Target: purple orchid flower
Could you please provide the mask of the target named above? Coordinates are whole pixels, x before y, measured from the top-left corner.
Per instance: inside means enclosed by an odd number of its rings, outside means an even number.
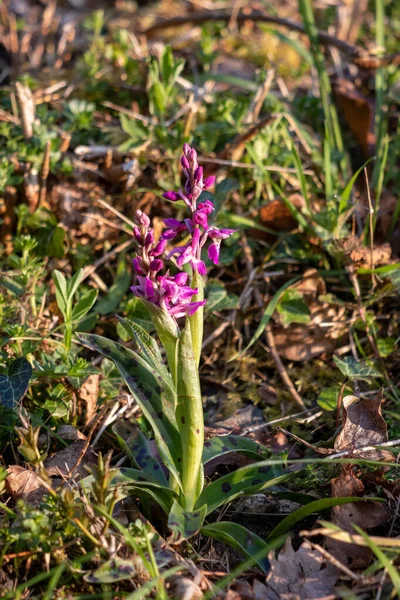
[[[167,254],[166,261],[175,256],[176,264],[180,270],[187,264],[191,265],[193,271],[205,276],[207,271],[201,255],[204,246],[210,237],[211,243],[208,249],[208,257],[214,264],[218,264],[221,241],[234,233],[233,229],[220,229],[209,225],[208,218],[215,208],[210,199],[198,203],[202,191],[214,186],[215,176],[203,177],[203,168],[198,163],[196,150],[184,143],[181,161],[183,173],[187,180],[182,190],[165,192],[162,197],[173,202],[181,200],[190,208],[191,216],[182,221],[172,218],[165,219],[164,223],[166,227],[160,239],[156,243],[149,218],[139,210],[135,216],[135,227],[133,233],[139,247],[137,255],[133,260],[133,267],[137,277],[137,284],[130,288],[136,296],[141,297],[164,309],[175,318],[193,315],[206,301],[190,301],[199,291],[187,285],[188,275],[182,270],[172,277],[168,269],[164,275],[157,275],[166,265],[161,257],[165,250],[168,242],[181,233],[187,232],[190,238],[185,245],[175,247]]]

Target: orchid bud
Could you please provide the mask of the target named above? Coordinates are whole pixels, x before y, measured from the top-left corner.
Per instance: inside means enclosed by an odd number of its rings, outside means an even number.
[[[182,155],[181,160],[181,164],[183,168],[188,170],[190,167],[189,161],[185,155]]]
[[[150,225],[150,220],[148,216],[140,210],[137,210],[134,219],[137,224],[142,226],[147,229]]]
[[[146,236],[145,239],[145,246],[151,246],[154,242],[154,235],[153,231],[149,231]]]
[[[203,188],[206,189],[207,189],[213,186],[215,182],[216,178],[215,176],[210,176],[206,178],[205,178],[203,182]]]
[[[139,257],[135,257],[132,261],[133,266],[135,271],[137,275],[145,275],[145,273],[142,267],[142,259]]]
[[[169,191],[162,194],[162,195],[164,198],[173,202],[177,201],[181,199],[178,193],[171,191]]]
[[[198,184],[202,182],[203,174],[203,167],[199,166],[198,166],[195,171],[194,174],[194,181],[197,185]]]
[[[188,155],[191,150],[191,146],[190,148],[189,144],[185,143],[183,146],[183,153],[186,155]]]
[[[139,244],[142,244],[142,235],[140,231],[139,227],[135,226],[133,230],[133,234],[136,240]]]
[[[157,244],[153,250],[151,250],[150,255],[153,256],[157,256],[161,255],[164,251],[166,247],[167,243],[167,240],[165,239],[161,239]]]
[[[208,256],[211,261],[215,264],[218,264],[219,258],[220,244],[216,242],[214,242],[209,246],[208,251]]]
[[[157,272],[163,268],[163,261],[159,259],[154,259],[150,264],[150,270],[156,272]]]

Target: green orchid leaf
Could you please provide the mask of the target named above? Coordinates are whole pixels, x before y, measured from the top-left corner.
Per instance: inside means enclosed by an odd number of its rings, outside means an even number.
[[[178,484],[181,485],[178,466],[180,457],[181,442],[175,420],[174,409],[175,405],[174,392],[167,387],[161,375],[151,368],[148,363],[133,351],[117,343],[97,335],[87,334],[78,334],[79,339],[114,362],[153,430],[158,450],[163,461],[175,478]]]
[[[145,300],[142,300],[150,314],[160,340],[166,352],[170,371],[173,381],[177,382],[177,351],[179,332],[177,325],[173,318],[169,315],[167,311],[160,308],[152,303]]]
[[[138,348],[138,354],[144,358],[153,368],[158,370],[162,376],[172,384],[171,376],[163,359],[157,343],[149,333],[142,327],[136,323],[126,318],[117,317],[119,321],[131,338],[135,340]]]
[[[310,502],[296,510],[281,521],[268,536],[268,540],[271,541],[289,532],[295,524],[312,514],[324,510],[340,505],[352,502],[371,500],[371,498],[351,497],[336,497],[334,498],[324,498]]]
[[[145,472],[147,476],[152,478],[163,486],[168,487],[168,481],[160,463],[156,458],[151,455],[150,445],[148,440],[141,431],[138,431],[130,447],[134,461],[135,461],[140,469]]]
[[[79,321],[87,314],[94,304],[97,298],[98,290],[94,289],[91,289],[83,295],[74,307],[72,311],[72,321]]]
[[[122,499],[134,494],[140,497],[142,495],[149,496],[159,504],[167,515],[175,498],[175,492],[166,486],[159,484],[155,477],[150,476],[149,474],[139,470],[130,468],[121,468],[112,481],[112,486],[118,486],[118,498]]]
[[[32,367],[27,359],[21,357],[12,362],[9,368],[8,375],[0,375],[0,403],[10,409],[15,408],[16,404],[20,401],[26,392],[32,375]]]
[[[229,545],[248,558],[254,558],[254,562],[266,573],[270,569],[270,564],[267,557],[272,547],[257,535],[246,528],[236,523],[220,521],[202,527],[200,531],[203,535],[223,542]],[[265,557],[260,557],[265,549]]]
[[[203,506],[196,511],[186,511],[174,500],[168,518],[168,526],[172,532],[173,542],[178,543],[195,535],[202,526],[207,512],[207,507]]]
[[[344,376],[348,378],[350,381],[361,380],[370,383],[372,378],[381,378],[384,376],[373,361],[364,362],[366,361],[357,361],[352,357],[349,356],[341,359],[334,355],[333,359],[336,365]]]
[[[97,569],[84,575],[83,579],[87,582],[95,584],[107,584],[114,583],[128,579],[131,579],[136,574],[136,568],[132,559],[123,559],[117,556],[105,562]]]
[[[216,436],[206,441],[205,440],[202,460],[204,465],[213,459],[232,452],[236,452],[248,456],[257,460],[261,460],[269,455],[268,449],[255,441],[242,436],[230,435],[224,436]]]
[[[56,298],[57,304],[65,320],[66,318],[69,304],[67,286],[67,282],[65,277],[63,273],[55,269],[52,274],[53,279],[55,286]]]
[[[206,504],[208,514],[220,506],[238,497],[253,494],[267,489],[276,485],[290,476],[292,472],[283,469],[279,466],[269,464],[269,461],[262,461],[253,465],[246,466],[239,469],[212,482],[204,488],[197,501],[195,508]]]

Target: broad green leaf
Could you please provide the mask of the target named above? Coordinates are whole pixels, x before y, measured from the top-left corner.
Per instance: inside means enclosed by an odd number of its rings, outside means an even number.
[[[216,436],[204,442],[204,447],[202,461],[204,465],[215,458],[230,453],[235,452],[246,455],[257,460],[261,460],[266,457],[265,455],[269,453],[267,448],[249,438],[243,436],[229,435],[224,436]]]
[[[12,362],[9,368],[8,375],[0,375],[0,401],[6,408],[14,408],[18,402],[25,394],[29,384],[32,374],[32,368],[28,360],[22,357]]]
[[[151,475],[141,470],[129,468],[121,468],[112,481],[112,485],[118,486],[118,498],[122,499],[132,494],[150,496],[159,504],[166,514],[168,514],[173,501],[175,497],[175,492],[168,487],[159,483],[154,475]]]
[[[95,584],[108,584],[133,578],[136,572],[136,568],[132,559],[123,559],[115,555],[113,558],[105,562],[98,568],[90,573],[86,573],[82,578],[87,582]]]
[[[92,289],[86,292],[79,300],[72,310],[72,321],[80,321],[87,314],[94,304],[97,298],[98,290]]]
[[[281,536],[286,533],[290,532],[294,525],[303,520],[310,515],[339,505],[366,500],[368,498],[355,497],[336,497],[332,498],[326,498],[320,499],[310,502],[296,510],[281,521],[268,536],[268,541],[271,541],[276,538]]]
[[[205,307],[206,312],[226,310],[236,308],[238,307],[238,296],[235,294],[231,294],[227,292],[224,286],[219,283],[213,282],[208,282],[207,289],[207,303]]]
[[[131,339],[134,339],[138,347],[138,354],[147,360],[148,363],[155,369],[159,371],[163,378],[168,380],[172,386],[171,376],[163,359],[157,343],[149,333],[135,322],[125,318],[117,317],[119,321],[129,335]]]
[[[292,473],[285,470],[279,466],[271,466],[268,461],[262,461],[253,465],[243,467],[208,484],[203,490],[196,503],[196,507],[206,504],[208,514],[220,506],[238,497],[253,494],[275,486],[282,481],[288,478]]]
[[[131,350],[121,345],[100,336],[89,334],[78,334],[79,339],[114,362],[150,424],[153,430],[157,446],[162,460],[180,484],[179,470],[177,466],[181,457],[181,442],[175,419],[175,401],[174,392],[168,388],[163,379],[146,361]]]
[[[334,387],[329,387],[324,389],[319,395],[317,401],[318,405],[325,410],[329,411],[333,411],[337,409],[338,398],[340,391],[339,385]]]
[[[177,358],[179,331],[177,325],[173,318],[164,310],[153,304],[147,301],[143,300],[144,304],[148,309],[160,340],[166,352],[170,371],[174,382],[177,380]]]
[[[182,462],[181,471],[182,485],[186,508],[191,510],[204,484],[204,479],[202,465],[202,457],[204,438],[203,408],[198,369],[193,350],[191,331],[191,322],[187,320],[186,325],[180,336],[178,344],[178,359],[177,400],[176,418],[181,438],[182,448]]]
[[[75,294],[83,278],[84,272],[83,274],[83,269],[79,269],[74,275],[73,277],[66,281],[67,289],[67,297],[70,301],[71,300]]]
[[[351,380],[362,380],[370,383],[371,378],[383,377],[382,373],[378,369],[370,360],[368,365],[365,361],[357,361],[351,357],[346,357],[343,359],[339,359],[336,355],[333,358],[336,365],[344,376]]]
[[[288,326],[292,323],[308,324],[310,320],[310,311],[306,303],[303,298],[303,296],[297,289],[286,289],[281,296],[276,308],[281,317],[284,326]]]
[[[248,558],[254,558],[255,563],[266,573],[270,569],[270,564],[267,557],[272,547],[268,544],[257,535],[241,525],[232,522],[220,521],[202,527],[200,531],[203,535],[223,542],[229,545]],[[265,550],[264,558],[261,556]]]
[[[67,310],[69,303],[68,304],[67,282],[65,276],[59,270],[54,270],[52,275],[56,290],[56,296],[57,304],[65,319],[67,318]]]
[[[207,512],[207,507],[203,506],[199,509],[195,511],[186,511],[174,500],[168,518],[168,525],[173,534],[173,538],[174,544],[194,536],[203,524]]]
[[[125,294],[128,290],[131,283],[131,275],[126,271],[120,275],[115,282],[109,289],[105,297],[100,299],[96,307],[96,312],[102,315],[106,315],[112,313],[117,310],[118,307]]]
[[[149,441],[140,430],[138,432],[130,445],[130,449],[134,460],[140,469],[146,473],[146,475],[162,485],[168,488],[168,480],[158,460],[151,455],[151,451]]]

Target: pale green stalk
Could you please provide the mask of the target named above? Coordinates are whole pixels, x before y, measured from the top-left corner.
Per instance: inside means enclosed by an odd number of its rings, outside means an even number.
[[[197,310],[194,315],[189,318],[191,326],[191,330],[193,346],[193,350],[197,367],[199,366],[201,354],[203,338],[204,308],[200,306]],[[192,280],[192,288],[198,288],[198,294],[192,298],[192,302],[202,301],[204,298],[204,281],[202,276],[194,270]]]
[[[185,327],[180,336],[178,344],[178,366],[177,393],[178,401],[176,415],[182,442],[182,461],[181,478],[183,493],[181,505],[187,511],[192,511],[196,501],[203,487],[203,479],[202,458],[204,442],[204,432],[203,409],[198,369],[194,354],[191,331],[191,323],[188,319]]]

